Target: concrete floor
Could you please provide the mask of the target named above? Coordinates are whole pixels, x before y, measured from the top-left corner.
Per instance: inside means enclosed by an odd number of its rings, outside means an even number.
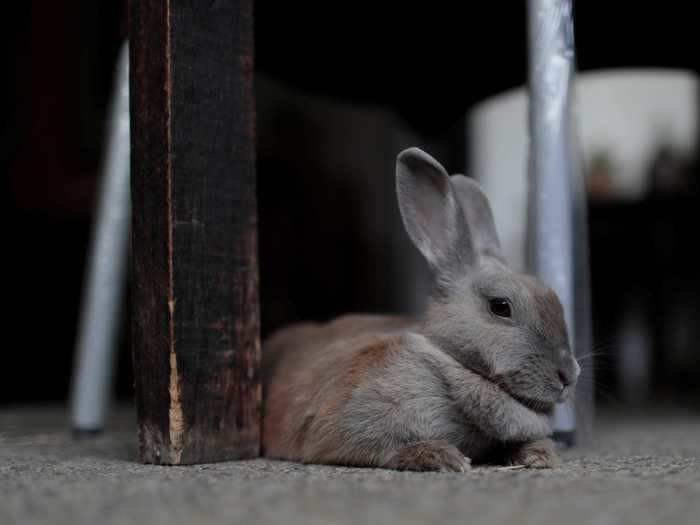
[[[337,524],[348,523],[391,524],[438,523],[503,524],[700,524],[700,413],[658,413],[602,419],[598,424],[596,444],[586,449],[576,449],[565,453],[563,467],[551,471],[501,470],[477,467],[466,475],[401,473],[392,471],[308,466],[260,460],[181,467],[144,466],[137,463],[133,416],[128,410],[119,412],[109,433],[92,441],[74,442],[65,428],[65,414],[58,410],[34,409],[0,409],[0,524],[194,524],[223,523],[252,525],[265,523],[296,524]]]

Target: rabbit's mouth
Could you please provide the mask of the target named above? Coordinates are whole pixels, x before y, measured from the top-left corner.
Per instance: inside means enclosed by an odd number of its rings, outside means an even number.
[[[513,390],[503,378],[498,376],[491,379],[492,382],[508,395],[516,401],[532,411],[543,414],[550,414],[554,411],[555,402],[535,398],[523,395]]]

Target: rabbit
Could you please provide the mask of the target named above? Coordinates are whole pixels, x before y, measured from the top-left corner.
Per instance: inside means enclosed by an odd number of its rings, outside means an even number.
[[[541,468],[555,467],[559,462],[552,442],[550,418],[555,404],[572,397],[580,368],[571,351],[562,306],[552,290],[533,277],[510,270],[502,254],[488,200],[476,182],[462,175],[449,175],[435,159],[416,147],[400,152],[396,166],[397,195],[402,219],[410,239],[427,261],[434,279],[434,290],[424,314],[418,319],[376,315],[347,315],[326,323],[304,323],[285,328],[269,337],[263,345],[263,387],[264,391],[263,454],[267,457],[301,462],[418,471],[465,472],[473,462]]]

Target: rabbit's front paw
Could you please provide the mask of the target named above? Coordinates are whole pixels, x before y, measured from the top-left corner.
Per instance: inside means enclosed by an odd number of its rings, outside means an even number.
[[[529,442],[518,446],[511,451],[507,460],[510,465],[520,465],[529,468],[553,468],[560,465],[560,461],[555,451],[555,445],[551,439],[543,439]]]
[[[389,467],[399,470],[422,471],[461,472],[466,472],[471,466],[471,460],[463,455],[456,447],[444,441],[438,440],[415,442],[399,450],[391,459]]]

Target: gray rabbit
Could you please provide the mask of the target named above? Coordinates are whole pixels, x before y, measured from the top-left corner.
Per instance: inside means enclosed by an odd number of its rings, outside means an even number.
[[[558,461],[551,439],[550,417],[555,403],[571,397],[580,369],[570,350],[562,307],[554,292],[535,278],[509,270],[502,255],[489,203],[476,183],[461,175],[450,176],[436,160],[416,147],[398,154],[396,175],[398,200],[404,224],[413,243],[427,260],[435,279],[435,290],[422,319],[350,314],[327,323],[303,323],[279,331],[264,343],[265,403],[263,446],[266,457],[306,462],[425,471],[465,471],[473,461],[540,468],[553,467]]]

